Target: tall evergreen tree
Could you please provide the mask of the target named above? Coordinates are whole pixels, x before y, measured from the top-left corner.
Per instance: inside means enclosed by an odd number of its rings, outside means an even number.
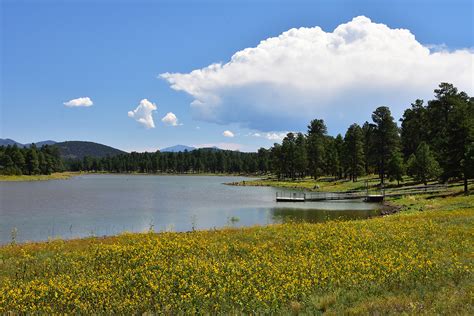
[[[364,165],[365,173],[368,174],[374,172],[373,167],[376,161],[375,151],[374,144],[374,135],[375,125],[371,124],[367,121],[362,125],[362,130],[364,142]]]
[[[32,175],[40,173],[38,155],[36,146],[33,143],[27,151],[26,158],[26,160],[25,158],[27,173],[30,175]]]
[[[427,111],[423,104],[423,100],[418,99],[413,103],[411,104],[411,108],[405,110],[402,119],[400,119],[401,123],[401,128],[400,132],[402,149],[405,159],[415,152],[421,142],[424,141],[426,142],[428,139],[427,132],[428,134],[426,113]]]
[[[398,150],[393,153],[393,154],[389,162],[388,167],[388,172],[389,180],[392,181],[397,180],[398,185],[400,185],[400,181],[404,180],[403,179],[403,176],[405,172],[405,169],[402,156],[400,152]]]
[[[469,161],[470,149],[474,143],[474,102],[472,98],[469,100],[467,96],[461,93],[451,99],[453,107],[449,117],[449,122],[447,130],[446,154],[442,164],[443,168],[443,179],[446,180],[452,177],[457,178],[462,178],[464,182],[464,190],[466,194],[468,190],[468,179],[472,172],[468,169],[469,163],[465,163]]]
[[[298,177],[304,177],[306,173],[307,167],[307,155],[306,140],[303,134],[302,133],[298,133],[296,138],[295,141],[295,170],[297,174]]]
[[[434,179],[438,177],[441,171],[439,165],[429,147],[425,142],[421,142],[416,151],[415,154],[412,154],[408,161],[408,168],[409,174],[415,178],[415,180],[420,181],[427,185],[428,180]]]
[[[325,137],[327,134],[327,129],[325,124],[323,120],[319,119],[316,119],[311,121],[309,125],[308,124],[307,139],[308,166],[310,174],[316,179],[323,174],[324,162]]]
[[[344,149],[344,142],[343,138],[341,134],[338,134],[335,139],[334,142],[334,147],[336,151],[337,159],[336,174],[336,178],[342,178],[344,170],[343,169],[343,159],[345,154]]]
[[[364,173],[364,165],[363,136],[361,127],[357,124],[352,124],[348,129],[345,135],[344,141],[345,147],[345,155],[347,163],[347,172],[352,180],[356,182],[358,177]]]
[[[397,126],[388,107],[382,106],[375,110],[372,115],[372,119],[375,125],[374,136],[374,147],[377,154],[377,164],[380,180],[383,185],[385,179],[387,165],[391,158],[394,151],[396,151],[399,145],[399,138]]]

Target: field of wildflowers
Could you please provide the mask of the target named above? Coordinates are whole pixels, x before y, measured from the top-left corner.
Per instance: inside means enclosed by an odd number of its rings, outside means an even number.
[[[395,215],[367,220],[313,224],[295,223],[262,227],[181,233],[159,233],[125,234],[113,237],[0,246],[0,313],[12,312],[81,313],[153,313],[176,314],[201,313],[357,313],[451,313],[472,314],[474,232],[474,209],[468,206],[457,210],[434,210]]]

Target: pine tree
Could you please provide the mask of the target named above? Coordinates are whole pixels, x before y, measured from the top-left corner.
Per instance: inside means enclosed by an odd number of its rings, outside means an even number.
[[[470,149],[474,143],[474,99],[469,99],[461,93],[451,99],[453,107],[449,117],[449,124],[447,130],[447,139],[445,151],[446,153],[443,163],[443,179],[446,180],[451,177],[463,179],[465,193],[468,193],[468,178],[472,176],[472,171],[469,169]]]
[[[26,158],[26,160],[25,158],[27,173],[30,175],[32,175],[40,173],[38,155],[36,146],[33,143],[27,151]]]
[[[374,136],[374,148],[377,155],[379,176],[382,184],[384,183],[384,177],[385,179],[387,165],[391,158],[394,151],[396,151],[399,145],[398,128],[394,120],[388,107],[383,106],[376,109],[372,114],[372,118],[375,125]]]
[[[358,177],[364,173],[364,161],[363,140],[363,136],[361,127],[357,124],[352,124],[348,129],[346,133],[344,138],[345,150],[347,165],[347,171],[353,181],[356,182]]]
[[[374,152],[375,151],[374,144],[374,135],[375,125],[371,124],[367,121],[363,124],[362,128],[364,143],[364,165],[365,173],[368,174],[373,172],[373,167],[376,160]]]
[[[401,123],[401,128],[400,132],[402,149],[405,158],[411,157],[409,156],[415,152],[418,146],[422,141],[427,141],[428,139],[427,132],[428,134],[427,125],[427,111],[423,104],[423,100],[418,99],[413,103],[411,104],[411,108],[405,110],[402,119],[400,119]]]
[[[429,147],[425,142],[421,142],[417,149],[415,154],[412,154],[408,162],[408,170],[410,175],[414,177],[415,180],[420,181],[427,185],[428,180],[434,179],[440,175],[441,171],[439,165]]]
[[[295,142],[295,170],[298,176],[299,177],[303,178],[305,176],[307,168],[307,159],[306,144],[306,140],[303,134],[302,133],[298,133]]]
[[[388,170],[389,180],[392,181],[397,180],[398,185],[400,185],[400,181],[402,181],[405,170],[401,153],[399,151],[395,151],[392,156],[389,162],[388,166]]]
[[[327,129],[325,125],[323,120],[314,119],[316,120],[312,120],[308,126],[307,139],[307,143],[308,165],[309,171],[314,178],[316,179],[323,174],[324,160],[325,137],[327,134]]]

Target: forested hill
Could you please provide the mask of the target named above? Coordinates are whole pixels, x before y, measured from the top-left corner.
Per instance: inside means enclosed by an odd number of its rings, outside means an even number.
[[[108,156],[115,156],[121,154],[125,154],[126,152],[120,150],[112,147],[97,143],[84,141],[67,141],[54,144],[59,148],[60,152],[62,158],[67,159],[82,159],[87,156],[90,157],[102,158]]]
[[[0,146],[6,146],[10,145],[11,146],[15,145],[20,148],[27,147],[25,148],[29,148],[32,144],[32,143],[23,144],[16,141],[12,139],[7,139],[9,138],[5,139],[0,139]],[[41,147],[44,145],[52,145],[56,143],[55,141],[49,140],[45,140],[47,141],[42,141],[34,143],[36,146],[37,147]]]

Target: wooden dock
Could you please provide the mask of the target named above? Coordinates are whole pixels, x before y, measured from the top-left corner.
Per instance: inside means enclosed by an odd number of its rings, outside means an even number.
[[[346,200],[363,199],[367,196],[362,192],[316,192],[312,193],[292,192],[276,192],[276,202],[294,202],[317,201],[323,201]]]
[[[447,190],[447,185],[430,185],[426,186],[422,186],[388,189],[386,190],[382,189],[374,191],[363,190],[359,190],[340,192],[276,192],[276,202],[294,202],[317,201],[357,200],[363,200],[367,202],[382,202],[387,197],[394,197],[407,195],[428,194],[440,193]]]
[[[306,193],[296,192],[277,192],[276,195],[276,201],[279,202],[305,202],[306,200]]]

